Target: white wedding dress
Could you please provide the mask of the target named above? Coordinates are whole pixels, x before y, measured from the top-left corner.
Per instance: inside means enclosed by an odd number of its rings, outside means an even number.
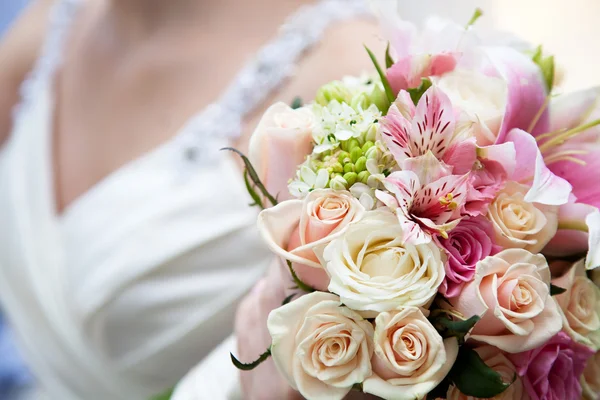
[[[231,332],[234,313],[239,299],[263,273],[271,258],[255,229],[256,211],[251,208],[240,173],[230,155],[218,150],[240,134],[240,123],[245,114],[257,106],[293,71],[294,64],[306,49],[315,44],[329,23],[368,12],[361,0],[324,0],[300,9],[281,29],[279,35],[247,64],[221,98],[191,119],[173,139],[113,172],[70,205],[61,215],[56,213],[52,166],[53,75],[61,63],[62,45],[82,0],[61,0],[54,9],[43,54],[23,88],[22,104],[16,109],[14,130],[0,154],[0,302],[17,335],[22,352],[39,382],[39,397],[54,400],[144,400],[174,384]],[[227,354],[208,368],[221,376],[230,375]],[[220,396],[199,397],[219,400]]]

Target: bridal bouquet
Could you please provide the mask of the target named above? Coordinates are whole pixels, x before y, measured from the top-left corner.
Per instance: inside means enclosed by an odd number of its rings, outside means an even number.
[[[554,59],[541,50],[502,35],[483,35],[474,26],[478,11],[466,27],[433,19],[421,31],[389,12],[381,16],[390,45],[380,61],[367,49],[375,67],[373,74],[330,82],[322,87],[311,104],[274,104],[264,115],[252,139],[246,166],[246,184],[255,202],[263,208],[257,223],[266,244],[281,260],[294,285],[282,305],[271,312],[267,321],[272,344],[257,361],[246,364],[231,356],[239,369],[250,370],[271,356],[281,376],[306,399],[342,399],[353,389],[385,399],[464,398],[543,399],[597,399],[600,391],[600,295],[593,269],[600,265],[600,88],[563,96],[554,93]],[[290,193],[270,191],[286,185]]]

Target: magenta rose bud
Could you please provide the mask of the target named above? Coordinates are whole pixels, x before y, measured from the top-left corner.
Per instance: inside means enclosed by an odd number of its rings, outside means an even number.
[[[585,368],[586,362],[595,353],[591,348],[574,342],[567,334],[561,331],[542,346],[526,352],[507,355],[517,368],[517,373],[521,377],[527,391],[532,400],[559,399],[581,399],[582,389],[580,382],[580,378]]]
[[[457,296],[461,291],[466,282],[470,282],[474,276],[477,262],[488,256],[496,254],[502,249],[493,242],[494,232],[492,225],[486,218],[480,216],[462,220],[457,226],[449,232],[447,239],[439,238],[439,243],[449,257],[445,267],[446,277],[439,290],[444,295],[449,298]]]

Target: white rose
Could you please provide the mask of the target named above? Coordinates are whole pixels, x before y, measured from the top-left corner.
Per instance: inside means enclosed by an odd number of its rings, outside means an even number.
[[[562,327],[562,319],[556,302],[550,295],[550,272],[545,257],[539,254],[533,254],[521,249],[507,249],[493,256],[489,256],[477,263],[475,276],[452,301],[455,310],[467,317],[475,315],[481,316],[481,320],[476,323],[470,334],[469,339],[495,346],[508,353],[519,353],[539,347],[559,332]]]
[[[444,264],[440,250],[433,242],[418,245],[402,244],[402,230],[395,215],[386,209],[367,212],[362,220],[350,226],[344,234],[332,241],[323,252],[324,264],[331,279],[329,286],[330,291],[339,295],[343,303],[356,310],[382,312],[396,309],[407,306],[427,306],[436,293],[445,276]]]
[[[313,292],[272,311],[268,317],[267,326],[272,339],[271,352],[275,365],[293,389],[297,390],[308,400],[334,400],[344,398],[356,383],[360,383],[372,373],[370,360],[373,353],[373,326],[356,312],[342,305],[338,297],[329,293]]]
[[[504,382],[512,382],[512,384],[504,391],[493,398],[495,400],[529,400],[530,398],[526,390],[520,377],[518,377],[514,364],[496,347],[486,345],[475,349],[485,364],[499,374]],[[478,399],[461,393],[456,386],[450,386],[446,398],[449,400],[478,400]]]
[[[583,399],[588,400],[598,400],[600,397],[600,352],[596,352],[587,362],[586,367],[583,374],[581,378],[581,382],[583,390]]]
[[[288,181],[293,178],[298,167],[312,151],[312,135],[315,124],[315,117],[311,110],[306,108],[293,109],[279,101],[267,109],[250,139],[248,156],[263,183],[272,195],[279,195],[280,200],[290,198],[287,189]]]
[[[375,322],[375,355],[372,360],[373,374],[363,382],[363,391],[386,399],[405,400],[422,399],[444,379],[455,362],[458,352],[458,343],[456,338],[443,339],[419,308],[413,307],[407,307],[400,311],[384,312],[378,315]]]
[[[454,108],[462,111],[459,117],[458,126],[469,126],[477,140],[478,145],[483,146],[494,144],[505,113],[508,91],[506,82],[501,78],[489,76],[473,70],[456,69],[453,71],[445,74],[436,80],[437,86],[449,97]]]
[[[550,241],[557,231],[558,223],[558,206],[553,206],[527,202],[524,198],[530,187],[508,180],[504,189],[497,194],[496,198],[489,206],[487,217],[492,223],[496,236],[496,243],[504,248],[522,248],[533,253],[539,252]]]
[[[586,275],[584,259],[576,263],[562,276],[553,280],[553,284],[568,290],[564,293],[554,297],[562,310],[563,322],[563,328],[574,340],[597,350],[600,348],[600,290]]]

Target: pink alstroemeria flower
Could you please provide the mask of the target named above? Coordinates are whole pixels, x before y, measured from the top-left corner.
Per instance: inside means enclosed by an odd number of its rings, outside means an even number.
[[[455,69],[457,62],[457,55],[454,53],[448,53],[444,52],[439,54],[422,54],[410,55],[400,59],[391,66],[386,72],[386,76],[395,95],[402,90],[419,87],[422,78],[433,76],[440,76]]]
[[[407,91],[401,91],[395,103],[390,108],[387,115],[381,120],[382,128],[382,138],[393,155],[401,169],[416,172],[424,185],[449,173],[462,175],[470,171],[476,160],[476,147],[474,138],[462,137],[455,132],[455,115],[449,98],[438,88],[433,86],[425,92],[415,107]],[[436,163],[434,160],[442,161]]]
[[[390,208],[394,210],[402,227],[404,241],[415,245],[430,242],[433,234],[448,238],[447,232],[454,228],[461,220],[461,211],[466,200],[468,179],[469,175],[451,175],[443,177],[427,184],[423,184],[414,172],[406,170],[394,172],[385,179],[384,186],[393,196],[379,189],[376,193],[377,198]]]

